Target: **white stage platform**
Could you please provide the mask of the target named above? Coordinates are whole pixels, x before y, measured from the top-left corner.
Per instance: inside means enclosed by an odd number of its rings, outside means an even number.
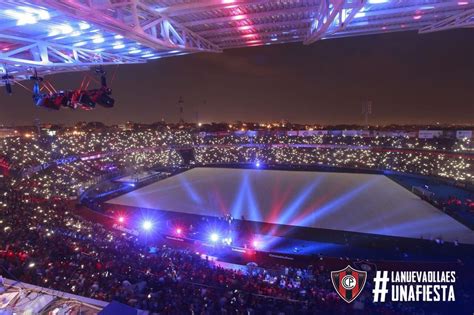
[[[195,168],[110,200],[108,203],[112,204],[210,216],[222,216],[228,213],[239,220],[243,215],[248,220],[277,224],[348,231],[403,237],[432,239],[441,238],[446,241],[474,244],[474,232],[468,228],[383,175],[316,172],[214,168]]]

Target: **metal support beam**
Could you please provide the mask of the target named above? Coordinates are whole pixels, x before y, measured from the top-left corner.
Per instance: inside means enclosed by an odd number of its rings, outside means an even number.
[[[170,17],[191,14],[213,10],[227,9],[239,7],[238,8],[259,5],[263,6],[271,1],[268,0],[234,0],[230,1],[216,0],[198,0],[200,1],[195,1],[178,4],[174,4],[170,6],[158,6],[154,9],[158,12],[162,13]],[[408,1],[403,1],[401,6],[397,8],[387,9],[376,9],[365,12],[366,16],[371,16],[390,15],[409,12],[411,11],[422,10],[427,7],[435,9],[440,9],[459,6],[457,2],[428,1],[430,3],[425,3],[421,0],[420,3],[412,3]],[[322,0],[320,1],[324,2],[327,0]],[[356,1],[348,1],[351,2],[358,2]]]
[[[183,15],[190,14],[194,14],[200,12],[212,10],[226,9],[246,6],[253,5],[266,4],[270,1],[266,0],[234,0],[230,1],[216,0],[199,0],[201,1],[189,2],[180,4],[176,4],[171,6],[165,7],[159,7],[155,9],[158,12],[166,15],[170,17]]]
[[[247,34],[247,36],[237,36],[233,35],[227,36],[217,37],[213,40],[218,43],[237,42],[246,42],[254,40],[268,41],[270,42],[272,38],[276,38],[280,39],[286,37],[291,37],[297,35],[302,35],[301,38],[303,38],[305,33],[307,29],[307,25],[303,27],[293,27],[290,32],[285,32],[285,34],[281,34],[275,35],[276,32],[271,30],[269,31],[263,31],[253,34]]]
[[[329,27],[335,20],[337,15],[341,14],[344,3],[344,0],[322,0],[320,4],[319,10],[317,11],[317,15],[311,25],[304,43],[306,45],[310,44],[324,37]]]
[[[270,23],[258,23],[244,26],[239,29],[239,27],[232,26],[222,27],[210,30],[207,30],[199,32],[200,35],[205,36],[213,41],[221,38],[218,36],[230,35],[235,34],[236,37],[240,35],[256,32],[260,30],[273,29],[290,29],[290,30],[296,26],[302,25],[306,25],[306,29],[308,25],[312,21],[309,17],[304,19],[300,19],[279,21],[274,21]],[[237,30],[238,33],[236,33],[236,28]]]
[[[271,18],[277,20],[277,16],[284,16],[300,14],[315,14],[319,10],[319,6],[300,6],[292,8],[286,9],[271,10],[262,12],[245,14],[233,15],[213,18],[199,19],[183,23],[183,26],[190,27],[207,24],[211,25],[215,25],[218,23],[235,23],[235,21],[252,21],[257,19],[266,18]]]
[[[470,9],[452,16],[430,25],[422,28],[419,31],[420,34],[422,34],[440,31],[449,30],[457,28],[474,27],[474,9]]]
[[[0,52],[0,62],[4,71],[7,67],[10,74],[14,75],[17,81],[28,79],[32,74],[31,70],[36,67],[43,76],[52,73],[78,71],[84,71],[89,69],[89,67],[99,65],[108,65],[145,63],[147,60],[122,55],[118,55],[75,47],[69,46],[22,37],[0,34],[0,41],[8,43],[15,47],[14,49]]]
[[[320,2],[320,7],[307,35],[304,44],[307,45],[319,40],[327,36],[338,32],[344,29],[350,22],[361,8],[365,5],[365,0],[325,0]]]
[[[71,67],[75,68],[80,64],[86,65],[90,55],[84,50],[74,49],[81,47],[93,49],[97,52],[107,52],[119,57],[137,57],[149,60],[205,51],[215,52],[234,47],[266,45],[286,42],[303,41],[306,45],[322,39],[410,30],[418,30],[422,33],[454,28],[474,26],[474,0],[458,1],[438,0],[414,1],[322,0],[189,0],[183,1],[131,0],[0,0],[0,18],[5,20],[0,27],[0,33],[35,40],[19,42],[0,41],[0,51],[9,54],[8,69],[20,59],[26,60],[22,65],[39,68],[38,64],[49,64],[51,69]],[[32,7],[18,6],[17,1]],[[65,46],[61,47],[49,43],[57,43]],[[30,26],[37,23],[38,28]]]
[[[156,50],[180,50],[184,52],[221,52],[222,50],[216,45],[190,30],[179,23],[160,13],[141,0],[120,0],[98,4],[94,1],[66,0],[35,0],[36,3],[59,11],[73,18],[84,20],[93,23],[99,27],[114,33],[119,34]]]
[[[66,65],[91,66],[99,64],[105,65],[110,64],[133,63],[145,63],[144,59],[130,57],[122,55],[118,55],[86,49],[82,49],[78,47],[69,46],[15,36],[0,34],[0,40],[14,44],[17,48],[13,50],[0,52],[0,63],[19,64],[34,66],[63,67]]]
[[[0,74],[5,73],[7,68],[10,75],[14,76],[14,80],[17,81],[29,80],[34,73],[34,67],[27,65],[14,64],[16,65],[5,65],[4,67],[0,67]],[[87,71],[91,68],[87,66],[66,66],[62,67],[58,66],[50,69],[46,67],[37,68],[40,76],[44,76],[52,74],[62,73],[66,73],[83,71]],[[4,81],[0,81],[0,86],[4,85]]]

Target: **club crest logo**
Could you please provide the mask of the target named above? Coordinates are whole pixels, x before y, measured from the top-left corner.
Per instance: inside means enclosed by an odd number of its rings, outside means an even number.
[[[336,291],[341,298],[348,303],[350,303],[356,299],[359,295],[363,289],[366,282],[367,276],[367,272],[363,271],[357,270],[348,265],[347,267],[341,270],[331,272],[331,277],[332,283]]]

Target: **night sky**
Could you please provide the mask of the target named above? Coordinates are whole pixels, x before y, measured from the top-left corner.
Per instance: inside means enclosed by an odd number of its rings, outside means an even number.
[[[271,121],[285,119],[293,122],[330,124],[347,123],[363,123],[362,106],[369,99],[373,104],[372,124],[408,123],[474,123],[474,31],[466,29],[422,35],[411,32],[326,40],[308,46],[298,43],[228,50],[221,54],[196,54],[156,60],[140,65],[122,65],[118,67],[115,79],[112,83],[117,106],[112,109],[99,109],[86,112],[79,110],[73,111],[65,109],[55,112],[33,107],[30,93],[17,86],[12,97],[0,90],[0,123],[10,125],[32,124],[36,117],[41,121],[70,124],[80,121],[100,121],[110,124],[131,121],[148,123],[164,119],[171,122],[178,120],[178,100],[182,95],[186,120],[195,122],[226,121]],[[81,73],[69,73],[47,77],[59,89],[71,89],[77,87],[82,79]],[[108,67],[110,78],[117,67]]]

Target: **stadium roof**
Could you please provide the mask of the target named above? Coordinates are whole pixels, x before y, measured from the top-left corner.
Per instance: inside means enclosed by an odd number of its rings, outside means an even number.
[[[28,78],[34,66],[42,75],[57,72],[85,70],[94,65],[101,64],[142,63],[148,60],[199,52],[221,52],[225,49],[293,42],[308,44],[323,39],[409,30],[416,30],[421,33],[464,27],[472,27],[474,23],[474,0],[446,1],[442,0],[241,0],[23,0],[5,0],[0,2],[0,73],[7,69],[19,80]]]
[[[110,303],[50,289],[29,284],[0,277],[0,314],[81,314],[90,315],[99,313],[105,307]]]

